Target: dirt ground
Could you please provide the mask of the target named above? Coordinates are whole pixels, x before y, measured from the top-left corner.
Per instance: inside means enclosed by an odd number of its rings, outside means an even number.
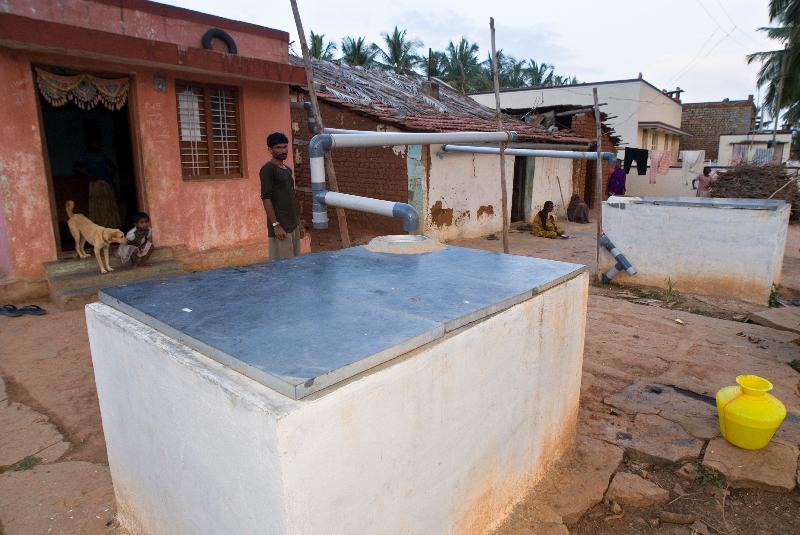
[[[800,493],[735,488],[717,474],[703,470],[686,479],[675,472],[683,463],[666,462],[657,455],[640,457],[626,441],[639,429],[637,407],[622,409],[608,401],[633,383],[669,385],[680,395],[707,401],[720,386],[732,384],[736,374],[750,372],[769,377],[795,420],[778,438],[797,447],[800,439],[800,374],[786,364],[800,355],[796,335],[741,322],[754,307],[733,301],[693,296],[666,296],[627,289],[592,287],[590,293],[580,414],[575,448],[520,502],[497,532],[503,535],[566,533],[584,534],[693,533],[688,527],[666,524],[654,527],[660,511],[691,512],[702,525],[695,524],[694,531],[725,534],[777,534],[800,533]],[[115,510],[84,320],[83,311],[60,312],[48,303],[39,303],[51,310],[45,317],[0,318],[0,372],[7,394],[0,383],[0,427],[8,420],[16,433],[0,432],[0,534],[71,533],[117,533],[113,520]],[[511,235],[511,253],[594,264],[594,226],[569,225],[570,240],[543,240],[518,231]],[[623,506],[619,512],[600,502],[615,472],[634,473],[670,492],[669,502],[647,507]],[[800,227],[792,226],[784,268],[784,291],[791,294],[800,287]],[[500,251],[501,241],[481,238],[459,244]],[[652,434],[654,440],[670,440],[676,431],[664,426]],[[664,421],[685,424],[679,405]],[[711,438],[693,439],[706,449]],[[4,460],[3,450],[18,456]],[[698,465],[702,453],[692,458]]]

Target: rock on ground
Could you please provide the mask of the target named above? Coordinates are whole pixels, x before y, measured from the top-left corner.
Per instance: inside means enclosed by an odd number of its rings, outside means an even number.
[[[49,421],[47,417],[22,404],[10,402],[0,407],[0,462],[0,466],[9,466],[28,456],[35,455],[45,462],[53,462],[63,455],[68,449],[70,444],[64,441],[62,435]]]
[[[107,534],[111,531],[107,525],[114,517],[114,498],[109,471],[105,466],[78,461],[37,466],[27,471],[9,471],[0,475],[0,520],[6,535],[21,535],[55,533],[92,535]]]
[[[703,466],[717,470],[726,477],[730,485],[735,488],[759,488],[769,490],[787,492],[792,490],[797,483],[798,459],[798,448],[793,445],[773,439],[766,447],[760,450],[745,450],[732,445],[721,437],[710,442],[706,450],[703,461]]]
[[[682,392],[668,385],[635,382],[618,393],[604,399],[605,403],[629,414],[654,414],[679,424],[690,434],[700,439],[709,440],[719,435],[719,428],[715,405],[706,401]]]
[[[606,493],[605,498],[607,502],[615,501],[619,504],[624,506],[641,507],[647,507],[667,501],[669,497],[669,491],[666,490],[651,482],[646,480],[639,476],[631,473],[619,472],[614,477]]]
[[[674,463],[699,457],[702,450],[703,442],[691,436],[678,424],[657,415],[645,414],[638,414],[628,432],[618,432],[615,438],[616,443],[625,448],[633,459],[656,463]]]

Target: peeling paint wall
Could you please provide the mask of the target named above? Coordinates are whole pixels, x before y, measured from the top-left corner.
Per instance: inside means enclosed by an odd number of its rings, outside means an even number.
[[[502,230],[502,218],[499,156],[493,155],[454,153],[441,153],[441,145],[431,145],[431,163],[428,176],[428,193],[427,208],[425,212],[425,234],[441,241],[447,241],[484,235]],[[506,178],[508,194],[508,210],[510,214],[514,172],[514,157],[506,157]]]
[[[431,166],[428,179],[428,199],[425,217],[425,233],[441,241],[448,241],[479,236],[502,231],[502,215],[499,156],[478,154],[448,153],[441,154],[440,146],[431,146]],[[554,200],[557,216],[563,217],[561,198],[558,187],[558,178],[567,204],[572,193],[572,159],[529,158],[526,167],[526,175],[533,173],[532,187],[526,189],[529,193],[525,200],[526,212],[534,213],[541,209],[545,201]],[[514,157],[506,157],[506,183],[508,195],[508,211],[510,215],[514,176]]]
[[[37,93],[34,85],[30,63],[23,54],[0,49],[0,87],[4,88],[3,101],[0,107],[0,137],[3,141],[0,145],[0,214],[0,270],[15,279],[36,279],[43,276],[42,261],[55,259],[56,250],[41,139],[38,124]]]

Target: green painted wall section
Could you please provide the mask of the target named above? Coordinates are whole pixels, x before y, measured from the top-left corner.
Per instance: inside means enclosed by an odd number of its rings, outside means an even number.
[[[531,220],[533,182],[534,184],[535,157],[529,157],[526,157],[525,174],[525,192],[524,213],[526,222]]]
[[[420,220],[424,222],[425,218],[425,179],[424,174],[425,170],[422,158],[422,145],[409,145],[406,152],[407,162],[408,188],[408,203],[416,209],[420,217]],[[425,227],[422,223],[419,233]]]

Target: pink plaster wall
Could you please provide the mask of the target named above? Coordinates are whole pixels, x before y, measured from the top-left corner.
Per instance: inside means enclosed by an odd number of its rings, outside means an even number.
[[[266,246],[266,223],[260,196],[259,169],[268,159],[265,138],[268,133],[279,129],[291,135],[288,87],[275,84],[247,83],[239,86],[245,166],[243,179],[184,180],[181,175],[174,76],[168,76],[168,92],[155,92],[151,73],[143,70],[136,77],[136,96],[143,160],[146,205],[156,230],[154,238],[157,244],[170,245],[185,245],[192,251],[233,247],[261,242]],[[191,77],[189,81],[204,82],[203,78]],[[188,77],[181,75],[178,79],[186,81]]]
[[[38,122],[37,94],[34,85],[29,61],[21,54],[0,49],[0,85],[4,90],[0,106],[0,204],[0,270],[17,279],[39,279],[43,274],[42,261],[55,259],[56,252],[46,174]]]
[[[288,56],[288,33],[228,20],[170,6],[138,0],[15,0],[10,2],[0,2],[3,11],[16,15],[130,36],[172,43],[184,46],[201,48],[201,37],[209,28],[218,27],[229,33],[236,43],[239,55],[249,57],[286,63]]]

